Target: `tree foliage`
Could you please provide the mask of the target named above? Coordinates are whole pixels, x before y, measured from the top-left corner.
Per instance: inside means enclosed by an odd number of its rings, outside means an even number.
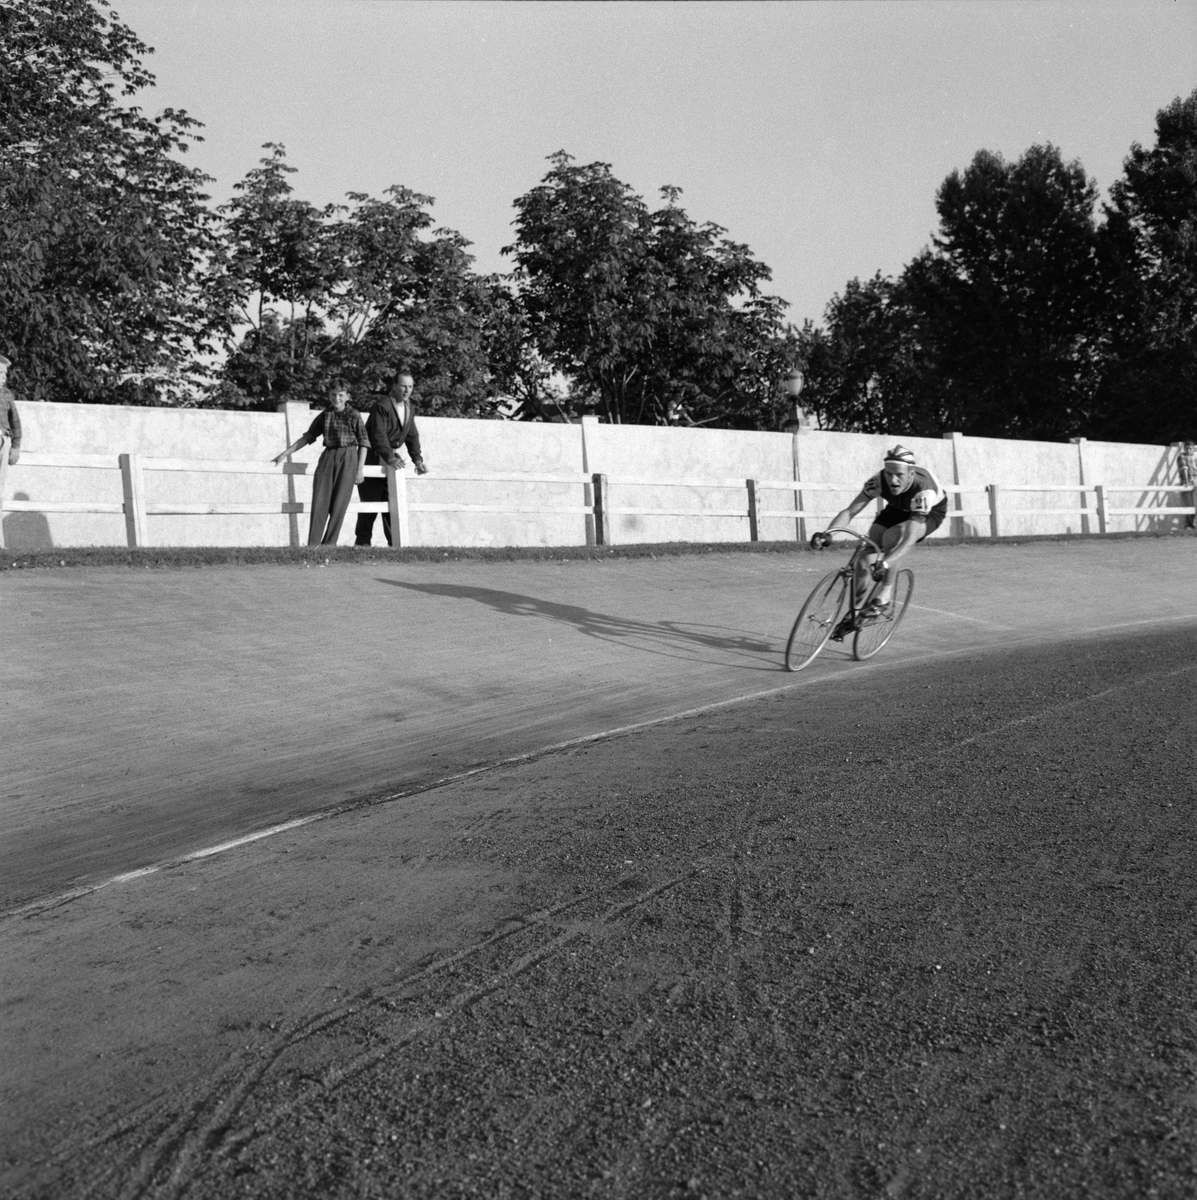
[[[15,361],[14,382],[24,395],[37,399],[148,402],[182,398],[204,372],[197,364],[207,338],[222,322],[203,283],[207,265],[217,251],[213,219],[202,190],[207,178],[178,159],[194,140],[197,123],[179,110],[148,117],[128,99],[154,82],[141,60],[149,51],[102,0],[25,0],[20,5],[0,4],[0,267],[0,345]]]
[[[826,330],[808,339],[813,399],[827,421],[840,427],[876,431],[891,429],[932,436],[952,428],[983,436],[1059,438],[1084,430],[1101,372],[1108,338],[1106,272],[1095,214],[1096,188],[1077,162],[1065,163],[1055,146],[1034,146],[1013,164],[996,154],[980,151],[965,172],[952,172],[936,194],[940,228],[932,247],[917,256],[896,280],[853,281],[828,307]]]
[[[1067,163],[1053,146],[1034,146],[1013,163],[982,150],[964,172],[952,172],[937,192],[938,236],[894,279],[853,280],[828,306],[823,327],[802,332],[811,403],[828,427],[874,431],[897,430],[932,436],[950,430],[989,436],[1058,439],[1074,435],[1157,442],[1195,436],[1197,415],[1197,96],[1196,92],[1159,112],[1155,148],[1133,147],[1099,219],[1096,187],[1078,162]]]
[[[966,172],[949,175],[936,197],[941,226],[934,261],[911,266],[904,281],[912,305],[922,321],[934,320],[936,374],[943,383],[943,414],[952,426],[966,418],[973,432],[990,436],[1060,438],[1084,431],[1088,405],[1099,380],[1105,341],[1105,290],[1094,214],[1098,191],[1078,162],[1065,163],[1055,146],[1034,146],[1013,164],[981,151]]]
[[[602,414],[612,422],[662,423],[681,408],[696,422],[756,428],[775,425],[777,383],[793,360],[795,337],[783,319],[784,301],[760,292],[771,273],[744,245],[728,240],[719,225],[695,223],[678,204],[678,188],[662,188],[664,205],[653,212],[604,162],[578,166],[566,152],[557,152],[542,183],[516,201],[516,241],[504,251],[515,256],[517,287],[529,330],[545,360],[593,395]]]
[[[944,419],[932,395],[915,314],[906,299],[903,283],[877,275],[865,282],[854,279],[828,304],[825,329],[815,330],[808,322],[800,337],[809,386],[802,399],[805,406],[816,414],[821,425],[872,433],[893,430],[934,436]]]
[[[509,297],[496,279],[474,274],[468,240],[452,230],[432,229],[431,198],[399,186],[389,187],[381,199],[350,192],[348,204],[317,208],[293,195],[283,146],[267,144],[271,154],[237,186],[235,199],[222,208],[228,245],[227,268],[221,285],[236,308],[242,333],[232,340],[217,399],[221,403],[273,409],[280,399],[317,399],[331,378],[345,378],[363,395],[385,389],[404,365],[416,373],[424,410],[455,415],[483,412],[492,404],[490,358],[501,357]]]
[[[1117,269],[1112,285],[1121,311],[1113,332],[1111,361],[1102,391],[1105,436],[1157,441],[1197,440],[1197,89],[1185,98],[1177,98],[1157,114],[1155,146],[1148,151],[1136,143],[1124,163],[1124,173],[1111,190],[1111,202],[1106,211],[1108,232]]]
[[[1058,439],[1072,435],[1162,441],[1197,437],[1197,90],[1158,112],[1154,146],[1134,145],[1100,213],[1095,182],[1051,145],[1035,145],[1013,162],[983,150],[937,189],[937,236],[896,277],[853,280],[829,303],[823,325],[792,329],[782,300],[765,292],[771,271],[720,226],[691,219],[670,186],[653,209],[603,163],[580,164],[558,151],[541,183],[516,201],[513,275],[477,275],[465,236],[433,225],[431,198],[401,186],[318,208],[294,194],[284,148],[274,144],[219,211],[208,208],[204,175],[182,162],[199,124],[180,110],[147,117],[135,101],[155,80],[142,61],[151,52],[102,0],[0,0],[0,349],[15,359],[14,385],[30,399],[209,404],[273,409],[281,399],[316,399],[333,378],[345,378],[362,397],[387,388],[401,365],[415,371],[426,411],[465,416],[510,412],[546,420],[595,408],[610,421],[776,428],[784,416],[777,383],[797,361],[807,368],[805,403],[832,428]]]

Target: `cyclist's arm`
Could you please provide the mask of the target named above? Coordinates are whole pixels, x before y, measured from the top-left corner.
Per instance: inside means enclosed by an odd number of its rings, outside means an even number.
[[[871,498],[862,490],[847,507],[835,516],[828,524],[828,528],[843,527],[849,524],[870,502]]]

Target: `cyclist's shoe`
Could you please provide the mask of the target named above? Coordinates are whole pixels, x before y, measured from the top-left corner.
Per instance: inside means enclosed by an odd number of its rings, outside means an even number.
[[[851,615],[845,615],[839,622],[831,634],[829,640],[838,642],[842,642],[844,637],[855,630]]]
[[[884,618],[889,616],[892,608],[892,602],[887,602],[883,603],[878,600],[873,600],[861,611],[860,615],[862,619],[869,620],[874,620]]]

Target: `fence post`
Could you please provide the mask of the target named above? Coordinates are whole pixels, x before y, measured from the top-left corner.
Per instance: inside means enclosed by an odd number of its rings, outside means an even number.
[[[136,454],[120,454],[119,460],[122,477],[124,504],[124,511],[128,546],[132,548],[146,545],[146,522],[144,476],[140,456]]]
[[[1000,536],[1000,514],[999,485],[990,483],[987,487],[990,513],[990,536],[996,538]]]
[[[583,484],[583,505],[590,510],[584,518],[586,545],[601,544],[598,537],[595,516],[596,512],[593,482],[588,481]],[[585,476],[590,473],[587,434],[587,430],[600,424],[597,415],[585,414],[580,419],[581,455],[582,460],[581,471]]]
[[[398,471],[386,464],[388,507],[392,538],[392,547],[397,548],[410,545],[409,511],[407,498],[406,475],[403,471]]]
[[[960,463],[960,450],[963,434],[959,432],[947,432],[942,435],[943,439],[951,441],[952,447],[953,475],[953,484],[958,488],[962,486]],[[952,537],[962,537],[966,536],[963,517],[959,515],[953,515],[950,519],[949,532]],[[962,513],[964,505],[961,493],[957,490],[953,507],[956,513]]]
[[[792,436],[793,440],[792,456],[793,466],[793,477],[795,483],[801,483],[801,470],[799,446],[799,431],[795,430]],[[806,522],[803,516],[796,517],[795,529],[797,541],[802,544],[806,544]],[[796,488],[794,495],[794,505],[796,512],[803,512],[804,496],[801,488]]]
[[[285,440],[288,445],[299,439],[310,425],[312,417],[310,407],[305,401],[286,401],[278,404],[277,409],[284,419]],[[307,530],[301,527],[301,514],[306,509],[310,515],[310,503],[304,504],[297,499],[296,475],[287,473],[285,477],[287,490],[287,504],[300,504],[299,510],[289,510],[288,517],[289,543],[294,548],[304,544]],[[293,462],[292,458],[288,456],[287,463]]]
[[[1081,533],[1086,534],[1091,533],[1088,509],[1088,496],[1086,462],[1086,449],[1087,439],[1083,437],[1074,437],[1069,440],[1077,446],[1081,505]]]
[[[595,533],[596,545],[611,545],[611,535],[608,508],[608,480],[605,474],[597,473],[592,475]]]
[[[759,542],[759,496],[756,479],[748,478],[746,482],[748,500],[749,538],[751,542]]]
[[[585,545],[592,546],[598,544],[597,540],[595,516],[595,498],[594,485],[592,481],[588,480],[582,484],[583,492],[583,507],[587,510],[584,517],[584,527]]]
[[[1106,493],[1104,485],[1099,484],[1094,487],[1097,500],[1098,531],[1101,535],[1107,533],[1108,525],[1108,515]]]

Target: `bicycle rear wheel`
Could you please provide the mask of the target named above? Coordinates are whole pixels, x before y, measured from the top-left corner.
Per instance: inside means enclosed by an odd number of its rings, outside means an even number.
[[[858,660],[863,660],[871,657],[881,650],[896,630],[910,601],[913,591],[913,573],[909,570],[902,570],[898,573],[888,614],[879,618],[871,618],[858,629],[853,642],[853,655]]]
[[[799,614],[790,633],[785,652],[785,668],[790,671],[800,670],[815,658],[834,629],[845,599],[847,583],[846,575],[841,569],[825,576],[811,592]]]

